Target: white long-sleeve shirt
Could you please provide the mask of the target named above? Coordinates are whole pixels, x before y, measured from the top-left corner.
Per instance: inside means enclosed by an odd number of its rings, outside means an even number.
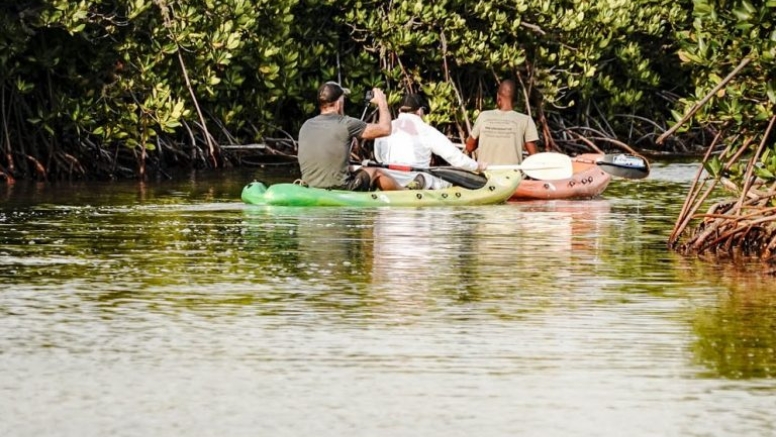
[[[464,154],[443,134],[423,121],[418,115],[411,113],[400,113],[396,119],[392,121],[392,132],[389,136],[376,139],[374,145],[375,159],[382,163],[391,164],[400,164],[418,167],[429,167],[432,154],[438,155],[452,166],[476,172],[478,168],[478,163]],[[436,189],[450,187],[449,183],[424,173],[423,175],[428,181],[425,188]],[[401,184],[405,185],[413,179],[417,173],[390,171],[391,175]]]

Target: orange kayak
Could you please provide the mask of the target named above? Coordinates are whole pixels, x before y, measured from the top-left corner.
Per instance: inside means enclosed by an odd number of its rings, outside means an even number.
[[[570,178],[558,180],[530,180],[524,179],[509,200],[554,199],[568,199],[591,198],[600,195],[607,187],[611,180],[611,175],[600,168],[595,162],[603,157],[603,154],[583,154],[572,158],[573,174]]]

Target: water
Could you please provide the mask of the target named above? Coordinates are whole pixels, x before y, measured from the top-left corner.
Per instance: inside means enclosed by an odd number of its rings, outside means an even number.
[[[651,177],[642,181],[615,180],[600,200],[529,202],[486,207],[350,209],[251,208],[239,202],[239,190],[253,174],[201,175],[179,182],[12,186],[0,194],[0,436],[344,436],[513,436],[760,436],[776,434],[776,329],[776,293],[773,278],[752,266],[732,266],[679,257],[664,248],[696,168],[691,164],[654,164]],[[265,172],[258,177],[271,181],[282,176]]]

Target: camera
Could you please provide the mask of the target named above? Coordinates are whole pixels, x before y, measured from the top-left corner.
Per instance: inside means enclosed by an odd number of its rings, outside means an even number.
[[[373,90],[369,89],[371,90],[367,90],[365,94],[365,99],[367,102],[371,101],[374,97],[374,95]]]

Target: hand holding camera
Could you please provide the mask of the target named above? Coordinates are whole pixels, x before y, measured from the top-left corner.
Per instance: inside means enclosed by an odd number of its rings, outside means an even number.
[[[382,104],[387,104],[386,96],[383,91],[375,87],[365,93],[365,98],[367,102],[380,106]]]

